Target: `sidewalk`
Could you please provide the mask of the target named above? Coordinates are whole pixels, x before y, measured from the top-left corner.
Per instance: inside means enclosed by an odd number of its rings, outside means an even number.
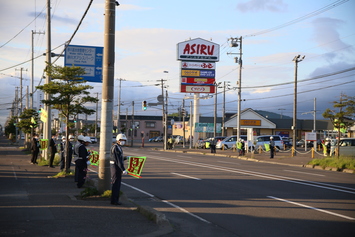
[[[51,177],[59,172],[59,168],[52,168],[30,164],[30,154],[20,151],[18,147],[11,144],[5,137],[0,137],[0,179],[0,236],[10,236],[14,235],[21,236],[89,236],[160,236],[168,233],[172,231],[171,227],[165,223],[161,224],[157,224],[137,211],[137,207],[125,197],[120,200],[123,204],[122,206],[112,206],[109,200],[100,198],[82,200],[77,198],[83,189],[78,189],[75,184],[73,177],[59,178],[53,178]]]

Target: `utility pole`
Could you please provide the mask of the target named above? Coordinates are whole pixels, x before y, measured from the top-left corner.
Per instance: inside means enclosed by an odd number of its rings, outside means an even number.
[[[185,105],[185,99],[183,99],[182,106],[182,112],[183,128],[183,148],[185,148],[185,118],[186,114]]]
[[[216,128],[217,130],[217,89],[218,89],[220,84],[222,83],[220,81],[219,83],[215,83],[215,94],[214,109],[214,137],[216,137],[217,132]]]
[[[47,11],[46,15],[47,23],[47,28],[46,32],[47,40],[47,45],[46,58],[47,66],[45,67],[51,67],[51,9],[50,0],[47,0]],[[44,124],[43,131],[43,138],[48,140],[49,141],[51,137],[51,109],[49,105],[45,104],[44,105],[44,109],[48,115],[47,116],[47,120]],[[46,77],[45,84],[49,84],[51,82],[51,78],[47,72]],[[44,99],[46,100],[50,100],[50,94],[48,93],[44,93]],[[48,160],[48,153],[46,149],[44,152],[44,156],[45,160]]]
[[[95,93],[97,94],[96,98],[97,98],[96,106],[96,110],[95,123],[95,138],[97,138],[97,130],[98,116],[98,111],[97,113],[98,109],[98,94],[100,93]]]
[[[26,70],[28,69],[24,70],[24,68],[19,68],[21,69],[15,69],[16,71],[20,71],[20,95],[19,99],[20,105],[20,113],[22,113],[23,109],[23,101],[22,97],[23,97],[22,91],[23,93],[23,71],[28,71]]]
[[[105,0],[105,11],[104,40],[103,65],[103,78],[102,89],[101,124],[100,128],[101,128],[99,162],[99,174],[98,191],[102,193],[107,190],[111,190],[110,179],[110,150],[112,143],[112,132],[113,126],[112,113],[113,109],[114,77],[115,55],[115,14],[116,0]]]
[[[33,109],[33,101],[34,85],[34,34],[45,34],[45,32],[40,32],[34,31],[32,30],[31,40],[32,44],[32,49],[31,66],[31,83],[30,102],[30,108]]]
[[[131,147],[133,147],[133,142],[134,134],[133,134],[135,129],[134,120],[134,101],[132,101],[132,110],[131,125]]]
[[[238,47],[238,41],[239,43],[239,60],[237,56],[235,59],[236,63],[239,63],[239,75],[237,87],[238,89],[238,102],[237,121],[237,140],[239,140],[241,132],[241,90],[242,69],[242,36],[238,37],[240,38],[231,38],[231,47]]]
[[[222,136],[224,136],[225,132],[225,100],[226,86],[229,87],[230,83],[229,85],[229,81],[225,82],[227,81],[224,81],[224,84],[223,89],[224,87],[223,94],[223,105],[222,120]]]
[[[293,142],[293,147],[296,148],[297,129],[297,79],[298,67],[298,63],[302,61],[306,57],[304,56],[301,58],[300,54],[294,57],[293,61],[295,62],[294,81],[294,97],[293,116],[293,127],[292,125],[293,133],[293,139],[292,144]],[[296,153],[293,154],[296,155]]]
[[[116,80],[119,80],[119,84],[118,97],[118,101],[117,116],[117,133],[120,133],[120,113],[121,97],[121,82],[124,81],[125,81],[125,79],[120,78]]]
[[[193,117],[192,110],[192,101],[190,101],[190,114],[189,118],[190,134],[189,145],[189,149],[192,149],[192,141],[193,143],[192,134],[192,115]]]
[[[167,122],[165,119],[166,116],[164,115],[166,114],[165,109],[165,104],[164,87],[164,81],[167,81],[163,79],[159,79],[161,80],[157,80],[160,81],[161,88],[162,92],[161,91],[162,95],[162,123],[164,135],[164,139],[165,139],[166,130]],[[168,141],[164,140],[163,144],[163,149],[166,150],[166,142]],[[155,84],[158,85],[160,84]]]

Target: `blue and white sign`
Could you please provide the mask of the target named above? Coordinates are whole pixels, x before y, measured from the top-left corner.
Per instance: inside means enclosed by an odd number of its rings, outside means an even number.
[[[86,74],[82,75],[83,79],[89,82],[97,82],[102,83],[102,74],[103,52],[103,47],[71,45],[70,45],[65,49],[65,55],[64,66],[79,66],[85,69]]]

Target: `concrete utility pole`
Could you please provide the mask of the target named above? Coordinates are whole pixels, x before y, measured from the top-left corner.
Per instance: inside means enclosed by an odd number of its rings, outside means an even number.
[[[226,136],[224,135],[225,133],[225,98],[226,86],[228,87],[230,86],[229,81],[225,82],[227,81],[224,81],[224,85],[223,89],[224,87],[223,94],[223,105],[222,120],[222,136]]]
[[[112,145],[112,135],[113,123],[112,114],[113,108],[114,76],[115,54],[115,14],[116,0],[105,0],[105,12],[104,41],[103,64],[103,81],[102,85],[101,128],[99,156],[100,157],[99,168],[99,174],[98,191],[102,193],[107,190],[111,190],[110,181],[110,166],[109,162],[110,158],[110,149]]]
[[[294,97],[293,116],[293,127],[292,125],[293,133],[293,139],[292,144],[293,142],[293,147],[296,148],[297,129],[297,81],[298,63],[301,62],[306,57],[304,56],[301,58],[300,54],[296,56],[293,58],[295,59],[291,60],[295,62],[294,81]],[[296,155],[296,153],[293,154]]]
[[[98,102],[100,101],[97,101],[96,104],[96,111],[95,115],[96,113],[95,118],[95,138],[97,138],[97,131],[98,117]],[[98,100],[98,94],[100,93],[96,93],[96,97]]]
[[[116,80],[119,80],[118,98],[118,102],[117,115],[117,133],[120,133],[120,114],[121,98],[121,82],[124,81],[125,81],[125,79],[120,78]]]
[[[44,32],[40,32],[34,31],[32,30],[31,38],[32,48],[31,65],[31,81],[30,86],[31,84],[30,95],[30,108],[33,109],[33,101],[34,85],[34,34],[45,34]]]
[[[50,0],[47,0],[47,16],[46,14],[47,20],[47,29],[46,33],[47,39],[47,46],[46,57],[47,67],[51,67],[51,11]],[[47,113],[48,114],[46,123],[44,123],[43,132],[43,138],[46,139],[50,140],[51,136],[51,109],[49,105],[44,104],[44,109]],[[49,84],[51,80],[51,79],[48,73],[47,72],[46,77],[45,84]],[[44,93],[44,99],[46,100],[50,100],[50,94],[48,93]],[[48,160],[48,153],[46,149],[44,152],[44,156],[45,160]],[[48,144],[49,146],[49,141]]]
[[[20,104],[20,113],[24,112],[23,111],[23,98],[22,98],[23,96],[22,91],[23,93],[23,71],[27,71],[27,69],[25,70],[22,68],[18,69],[14,69],[17,71],[20,71],[20,96],[19,100]]]
[[[237,87],[238,89],[238,102],[237,121],[237,139],[239,140],[241,133],[241,92],[241,88],[242,70],[242,36],[238,38],[231,38],[231,47],[237,47],[239,46],[239,59],[237,56],[235,59],[237,64],[238,62],[239,64],[239,75]],[[239,41],[239,45],[238,44]]]
[[[193,120],[192,115],[193,117],[192,110],[192,101],[190,101],[190,114],[189,118],[190,134],[189,145],[189,149],[192,149],[192,141],[193,143],[192,134],[193,134],[192,131],[193,126],[192,125],[192,118]]]

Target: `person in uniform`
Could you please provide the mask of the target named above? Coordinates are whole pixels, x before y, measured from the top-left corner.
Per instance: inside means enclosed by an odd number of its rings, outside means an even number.
[[[31,146],[31,154],[32,152],[31,163],[34,164],[38,164],[37,161],[38,156],[40,149],[39,150],[40,144],[39,146],[38,136],[36,135],[34,135],[33,139],[32,137]]]
[[[123,134],[118,134],[116,137],[116,144],[115,144],[111,147],[110,156],[111,183],[112,187],[111,188],[112,193],[111,198],[111,204],[114,205],[120,205],[122,204],[119,200],[120,187],[121,187],[122,174],[127,174],[127,172],[124,166],[124,159],[122,147],[125,143],[127,139],[125,135]]]
[[[270,158],[274,158],[275,147],[275,143],[272,136],[270,138]]]

